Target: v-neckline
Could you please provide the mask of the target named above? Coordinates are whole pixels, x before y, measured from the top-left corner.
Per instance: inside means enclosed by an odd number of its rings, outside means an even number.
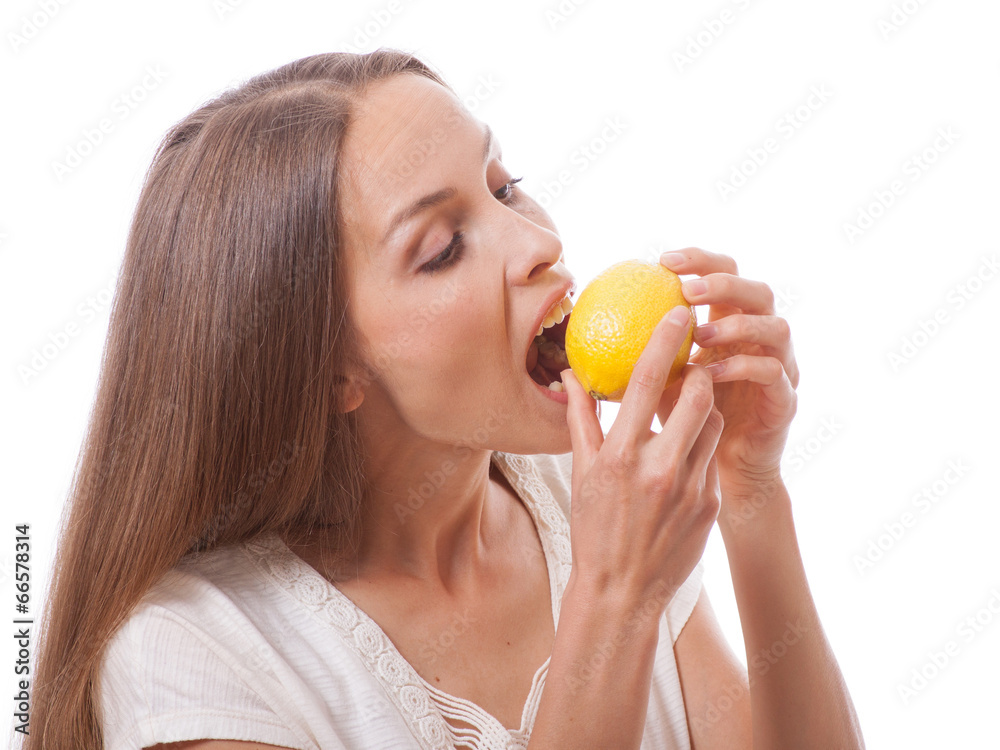
[[[401,709],[405,707],[400,695],[406,686],[419,685],[425,692],[441,725],[431,734],[438,735],[443,730],[456,740],[469,731],[455,728],[445,717],[445,712],[476,727],[485,739],[498,734],[523,743],[533,724],[551,655],[536,670],[529,693],[522,708],[520,726],[516,729],[508,729],[492,714],[474,702],[451,694],[436,687],[423,678],[398,650],[393,642],[377,623],[351,599],[289,548],[277,534],[268,542],[256,542],[279,556],[284,573],[278,576],[293,583],[293,592],[309,591],[308,601],[300,595],[295,598],[312,609],[320,589],[324,592],[323,600],[336,600],[342,613],[348,613],[347,622],[331,616],[331,608],[322,605],[317,612],[340,633],[346,643],[393,696]],[[560,605],[569,562],[565,551],[554,544],[552,525],[566,518],[557,511],[557,516],[538,507],[542,499],[533,492],[546,487],[527,458],[494,451],[490,459],[500,470],[517,497],[528,510],[540,542],[547,569],[553,625],[557,631]],[[521,463],[523,469],[533,475],[534,482],[524,482],[525,475],[511,466],[512,460]],[[454,715],[464,709],[481,720],[485,726]],[[399,694],[391,692],[392,685],[400,686]],[[388,684],[385,678],[387,671],[392,677]],[[411,696],[404,703],[414,703]]]

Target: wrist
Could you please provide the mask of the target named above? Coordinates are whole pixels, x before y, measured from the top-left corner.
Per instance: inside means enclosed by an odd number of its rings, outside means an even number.
[[[620,583],[603,582],[580,574],[575,568],[570,575],[560,608],[560,624],[565,619],[582,628],[621,640],[637,638],[655,646],[659,631],[659,621],[678,587],[660,579],[642,592]]]
[[[747,530],[759,535],[763,528],[791,523],[791,500],[785,484],[778,471],[771,473],[760,473],[755,481],[749,481],[746,476],[736,479],[723,480],[720,475],[721,505],[718,520],[720,529],[725,539],[727,535],[746,535]]]
[[[736,468],[719,467],[720,488],[723,494],[728,494],[735,499],[757,495],[784,485],[779,464],[765,467],[753,468],[744,467]]]

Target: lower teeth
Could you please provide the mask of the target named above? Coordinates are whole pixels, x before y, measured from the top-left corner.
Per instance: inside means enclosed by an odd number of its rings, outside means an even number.
[[[564,392],[564,387],[561,381],[556,381],[549,384],[548,389],[555,392]]]

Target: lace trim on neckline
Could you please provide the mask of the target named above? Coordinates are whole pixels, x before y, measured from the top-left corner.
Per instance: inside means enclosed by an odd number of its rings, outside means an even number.
[[[475,729],[456,727],[448,723],[455,747],[468,747],[474,749],[495,746],[484,744],[487,733],[495,730],[494,724],[498,725],[500,730],[516,743],[512,745],[508,742],[499,747],[526,748],[540,701],[549,664],[551,660],[550,655],[534,674],[531,687],[522,710],[519,729],[507,729],[491,714],[474,702],[440,690],[417,674],[418,678],[430,693],[438,708],[445,718],[460,721],[472,725]]]
[[[475,750],[509,750],[526,747],[535,720],[551,656],[536,671],[523,711],[519,729],[511,730],[477,704],[439,690],[421,677],[377,624],[349,598],[290,550],[275,533],[245,544],[244,548],[257,567],[277,582],[285,592],[336,632],[382,685],[387,695],[404,717],[420,747],[426,750],[450,750],[459,746]],[[532,461],[525,456],[494,451],[490,459],[499,467],[529,511],[541,542],[548,572],[554,626],[557,630],[560,606],[571,568],[571,553],[568,521]],[[467,722],[476,729],[455,728],[446,718]]]

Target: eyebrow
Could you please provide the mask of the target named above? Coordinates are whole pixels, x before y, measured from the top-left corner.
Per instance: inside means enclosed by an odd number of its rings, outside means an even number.
[[[386,243],[400,227],[428,209],[439,205],[454,197],[457,191],[452,187],[448,187],[422,197],[409,206],[398,212],[390,222],[382,239],[382,244]],[[485,165],[491,151],[494,138],[492,129],[487,124],[482,152],[482,160]]]

